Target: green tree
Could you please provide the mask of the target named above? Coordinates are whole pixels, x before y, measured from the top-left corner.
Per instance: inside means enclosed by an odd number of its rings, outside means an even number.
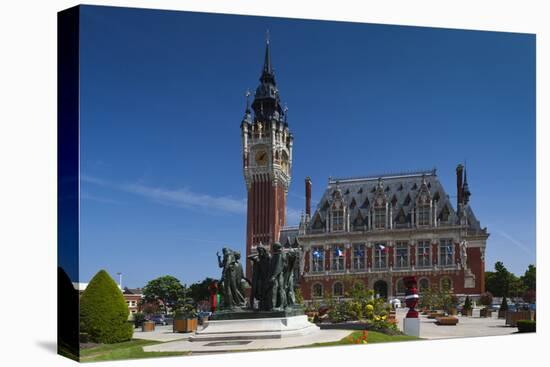
[[[514,280],[515,276],[507,270],[503,263],[499,261],[500,262],[496,262],[494,267],[495,271],[493,272],[486,272],[486,290],[492,293],[494,296],[499,297],[508,296],[510,291],[510,283]]]
[[[522,283],[526,290],[536,290],[536,268],[534,265],[530,264],[527,269],[523,276],[520,277]]]
[[[191,298],[195,304],[196,304],[202,301],[208,300],[210,296],[210,292],[208,288],[211,284],[217,280],[212,278],[206,277],[203,281],[191,284],[188,288],[187,296]]]
[[[101,343],[115,343],[130,340],[133,333],[132,325],[128,321],[129,310],[121,291],[115,282],[105,270],[100,270],[92,279],[83,293],[80,300],[80,318],[81,332],[86,332],[93,341]]]
[[[144,301],[163,305],[165,310],[176,308],[182,303],[186,296],[186,289],[180,282],[178,279],[172,276],[166,275],[150,281],[147,284],[143,289],[143,293]]]

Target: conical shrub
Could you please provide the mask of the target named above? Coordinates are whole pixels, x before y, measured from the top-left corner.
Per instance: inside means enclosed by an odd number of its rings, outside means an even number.
[[[105,270],[100,270],[92,279],[83,293],[80,300],[80,331],[88,334],[91,340],[100,343],[115,343],[130,340],[133,334],[133,330],[132,326],[128,321],[129,310],[121,291],[115,282]]]

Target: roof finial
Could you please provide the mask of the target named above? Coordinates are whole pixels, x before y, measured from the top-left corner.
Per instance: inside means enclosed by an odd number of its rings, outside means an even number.
[[[251,93],[249,89],[247,89],[245,93],[246,101],[246,108],[245,112],[249,114],[251,112],[250,109],[249,96],[250,98]]]
[[[266,29],[266,44],[269,44],[270,38],[270,36],[269,29]]]

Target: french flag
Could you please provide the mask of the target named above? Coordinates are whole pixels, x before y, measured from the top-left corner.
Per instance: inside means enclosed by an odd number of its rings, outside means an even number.
[[[313,252],[313,256],[316,258],[321,258],[321,254],[316,248]]]
[[[334,253],[336,257],[342,257],[343,255],[343,254],[342,250],[338,247],[339,248],[336,248]]]
[[[385,246],[381,244],[377,244],[376,247],[379,250],[383,252],[387,252],[385,251],[387,250]]]

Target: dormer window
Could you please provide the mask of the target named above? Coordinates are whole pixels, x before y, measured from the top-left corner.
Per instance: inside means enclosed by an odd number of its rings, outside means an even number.
[[[375,207],[374,212],[374,225],[376,229],[381,229],[385,228],[386,220],[386,211],[385,207],[381,206],[382,207]]]
[[[339,206],[337,207],[332,209],[332,230],[335,231],[342,231],[344,228],[344,219],[343,221],[344,215],[343,207]]]
[[[425,226],[430,224],[430,206],[426,204],[420,204],[418,208],[418,224],[421,226]]]

